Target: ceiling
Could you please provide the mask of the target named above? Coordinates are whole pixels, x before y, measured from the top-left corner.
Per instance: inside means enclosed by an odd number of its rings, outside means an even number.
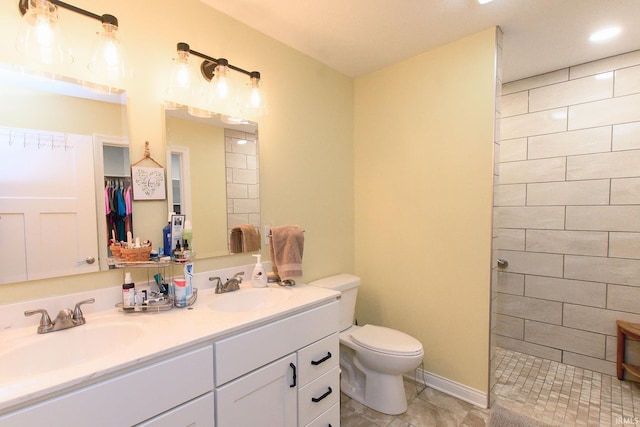
[[[497,0],[481,6],[476,0],[325,0],[321,1],[301,0],[200,0],[212,7],[259,31],[292,47],[351,77],[363,75],[496,25],[503,29],[503,80],[507,82],[630,51],[640,49],[640,0]],[[591,32],[610,25],[619,25],[623,30],[616,40],[594,44],[587,40]]]

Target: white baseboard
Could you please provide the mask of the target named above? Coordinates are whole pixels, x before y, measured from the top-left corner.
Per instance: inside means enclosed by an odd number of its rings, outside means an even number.
[[[417,368],[414,373],[405,374],[405,378],[416,381],[421,384],[432,388],[474,405],[485,409],[488,408],[488,403],[489,399],[487,394],[437,375]]]

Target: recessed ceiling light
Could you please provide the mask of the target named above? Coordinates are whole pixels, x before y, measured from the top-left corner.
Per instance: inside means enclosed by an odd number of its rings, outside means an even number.
[[[491,2],[494,0],[477,0],[479,4],[486,4]]]
[[[621,27],[611,27],[603,29],[593,32],[588,39],[592,42],[600,42],[608,40],[613,38],[619,35],[621,31]]]

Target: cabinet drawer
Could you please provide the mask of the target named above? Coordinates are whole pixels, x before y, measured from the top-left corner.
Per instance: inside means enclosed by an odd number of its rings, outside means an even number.
[[[215,385],[219,386],[244,374],[267,364],[337,331],[339,327],[338,322],[339,315],[338,302],[335,301],[318,307],[219,341],[214,344],[215,352]]]
[[[174,427],[178,426],[209,427],[214,427],[214,402],[213,391],[190,402],[184,404],[170,411],[158,416],[138,425],[140,427]]]
[[[339,364],[339,340],[338,333],[333,334],[314,343],[302,349],[298,353],[298,377],[301,388],[318,377],[331,370]]]
[[[1,416],[0,426],[33,426],[46,425],[50,427],[83,426],[104,427],[132,425],[144,421],[213,390],[213,350],[211,345],[153,364],[105,381],[67,393],[35,405]]]
[[[340,385],[339,368],[336,367],[318,378],[298,391],[298,407],[300,424],[304,426],[329,409],[330,407],[339,402],[340,396]]]
[[[336,402],[332,407],[322,414],[317,418],[309,423],[304,427],[340,427],[340,404]]]

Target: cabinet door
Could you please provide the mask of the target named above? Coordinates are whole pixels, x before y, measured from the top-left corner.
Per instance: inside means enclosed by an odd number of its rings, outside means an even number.
[[[274,362],[216,389],[216,427],[285,427],[297,425],[297,378],[296,355],[292,354]]]
[[[213,391],[190,402],[184,404],[174,409],[138,425],[140,427],[214,427],[214,415],[213,411],[214,403]]]
[[[5,236],[0,241],[0,250],[3,254],[0,264],[0,283],[5,283],[93,272],[99,270],[98,254],[92,137],[83,135],[39,133],[32,135],[24,131],[25,136],[20,142],[0,143],[0,235]],[[90,264],[85,261],[90,258],[95,260]]]

